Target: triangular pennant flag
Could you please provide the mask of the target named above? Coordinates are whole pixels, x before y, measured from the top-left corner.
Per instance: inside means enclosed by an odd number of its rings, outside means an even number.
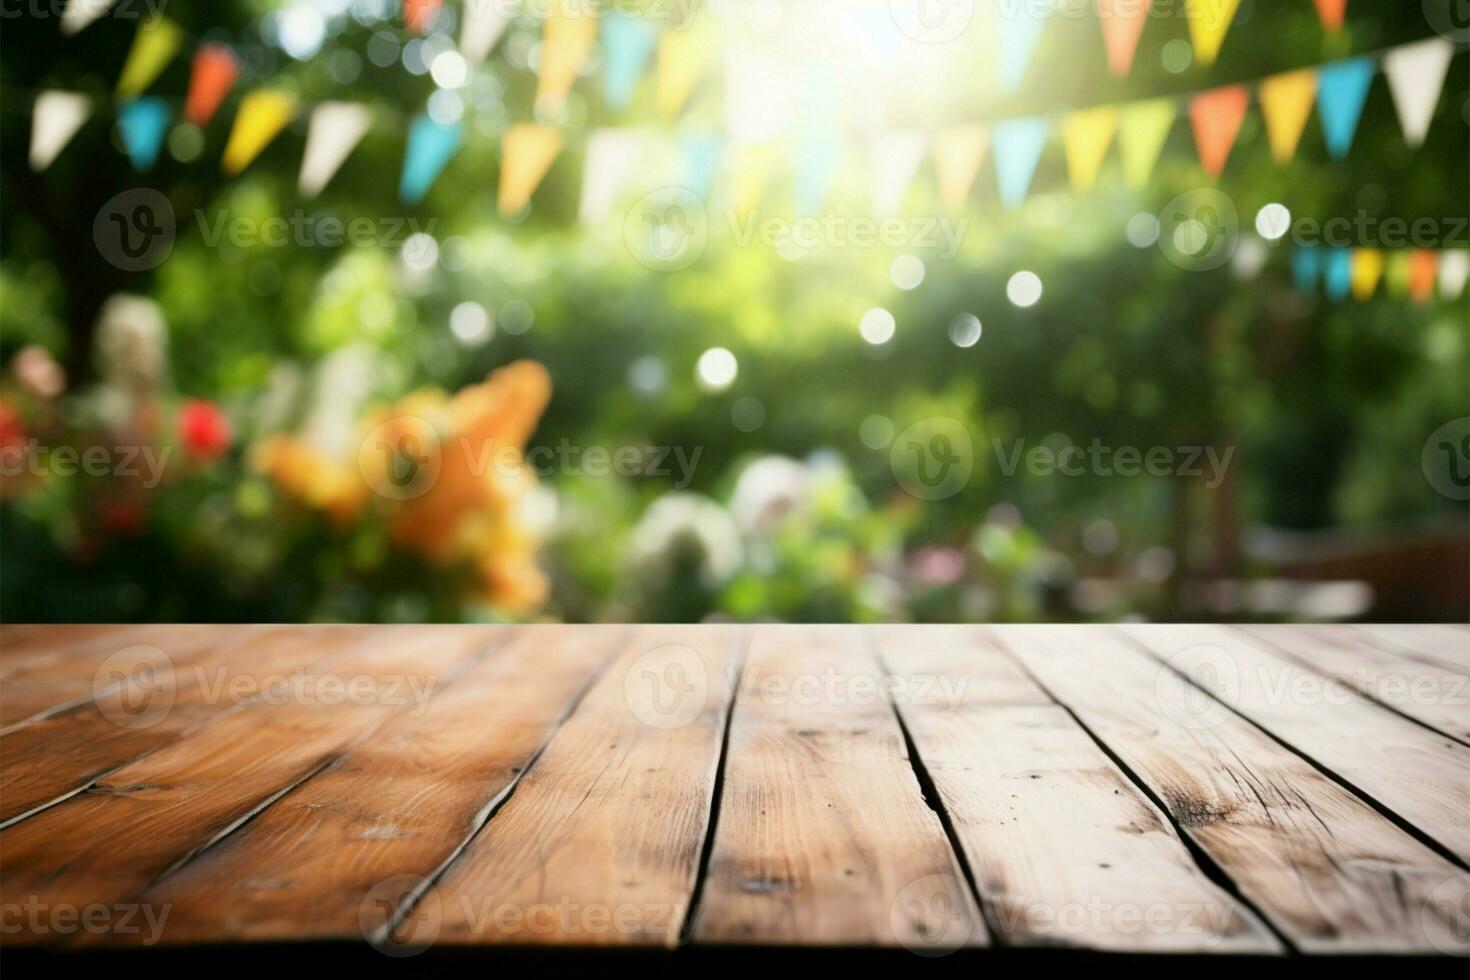
[[[910,131],[896,131],[882,134],[874,141],[872,149],[873,202],[874,214],[881,218],[895,214],[901,209],[903,200],[924,157],[927,144],[922,133]]]
[[[1353,252],[1352,283],[1352,293],[1357,302],[1365,302],[1372,298],[1376,291],[1384,270],[1385,256],[1379,249],[1359,248]]]
[[[1323,265],[1323,250],[1314,246],[1301,246],[1292,251],[1293,282],[1299,292],[1311,292],[1316,289],[1322,277]]]
[[[124,97],[138,96],[149,87],[176,54],[185,39],[182,29],[172,21],[162,16],[143,23],[136,34],[117,84],[117,94]]]
[[[409,128],[408,143],[400,185],[400,198],[403,203],[411,205],[422,201],[429,189],[459,149],[463,139],[463,125],[458,121],[446,124],[437,122],[427,115],[418,115],[414,119]]]
[[[936,134],[934,144],[935,165],[940,197],[943,204],[951,208],[959,207],[967,199],[988,147],[989,135],[985,127],[978,125],[944,128]]]
[[[229,46],[217,43],[205,43],[196,52],[192,66],[190,84],[184,112],[185,119],[193,125],[203,127],[212,119],[218,108],[237,80],[242,66],[239,58]]]
[[[1369,55],[1324,65],[1319,72],[1318,105],[1329,154],[1338,159],[1345,157],[1350,150],[1375,71],[1375,62]]]
[[[133,163],[135,170],[141,173],[150,171],[156,163],[161,145],[169,125],[169,111],[166,101],[157,97],[145,97],[127,103],[119,110],[117,121],[123,144]]]
[[[1327,250],[1324,269],[1324,291],[1327,297],[1334,301],[1341,301],[1349,296],[1352,286],[1352,272],[1354,249],[1346,247],[1333,247]]]
[[[1241,0],[1186,0],[1185,12],[1192,44],[1197,61],[1204,65],[1212,65],[1216,60],[1220,49],[1237,13]]]
[[[1413,273],[1412,264],[1418,252],[1405,249],[1396,249],[1388,254],[1384,275],[1384,284],[1389,295],[1396,300],[1400,300],[1408,296],[1410,279]]]
[[[1249,105],[1249,95],[1245,86],[1231,86],[1200,94],[1191,103],[1189,113],[1201,162],[1206,171],[1214,177],[1220,176],[1224,170]]]
[[[1317,78],[1315,69],[1304,69],[1274,76],[1262,82],[1259,87],[1259,97],[1273,156],[1278,163],[1289,163],[1295,153],[1317,95]]]
[[[715,134],[701,133],[684,135],[678,140],[682,157],[680,179],[681,185],[702,197],[707,195],[715,172],[719,164],[723,141]]]
[[[1097,0],[1097,13],[1100,20],[1110,69],[1116,77],[1125,77],[1129,74],[1143,30],[1149,18],[1152,0]]]
[[[743,219],[759,206],[768,182],[774,150],[767,144],[742,144],[731,149],[731,181],[729,191],[729,201],[731,209],[737,217]]]
[[[62,13],[60,26],[62,35],[73,36],[107,13],[117,0],[67,0],[67,4]]]
[[[1325,29],[1330,33],[1336,33],[1343,28],[1348,0],[1314,0],[1319,16]]]
[[[468,0],[461,9],[463,24],[460,40],[460,53],[476,65],[484,62],[514,17],[517,5],[515,0],[504,0],[498,3],[485,0]]]
[[[260,90],[248,94],[241,101],[222,160],[222,170],[228,176],[235,176],[243,172],[293,118],[297,108],[296,100],[292,96],[277,90]]]
[[[1125,179],[1132,188],[1141,189],[1148,184],[1159,156],[1171,130],[1178,111],[1177,105],[1173,99],[1163,98],[1154,100],[1133,103],[1123,106],[1119,115],[1119,148]]]
[[[503,137],[498,202],[499,212],[506,217],[518,214],[528,206],[532,195],[554,161],[562,146],[562,135],[559,129],[533,124],[516,124],[508,128]]]
[[[55,91],[43,91],[37,97],[34,104],[29,159],[32,170],[39,172],[49,167],[91,114],[92,104],[88,97],[80,94]]]
[[[1454,44],[1446,38],[1433,38],[1397,48],[1384,55],[1383,66],[1407,144],[1417,147],[1422,144],[1427,134],[1442,91],[1448,68],[1454,54]]]
[[[1045,23],[1055,10],[1054,0],[1031,0],[1031,2],[1010,3],[1004,2],[995,4],[997,80],[1002,91],[1010,93],[1020,89]]]
[[[314,197],[326,187],[371,126],[372,112],[367,106],[344,102],[327,102],[319,104],[312,112],[298,184],[303,197]]]
[[[795,178],[794,201],[798,215],[805,216],[814,215],[821,211],[842,158],[842,147],[837,140],[828,135],[818,134],[802,141],[796,151],[794,160]]]
[[[703,72],[709,52],[707,44],[702,34],[688,27],[663,31],[659,38],[656,59],[656,101],[659,112],[666,117],[676,116],[683,108]]]
[[[1445,250],[1440,254],[1439,271],[1440,294],[1444,300],[1454,300],[1460,296],[1470,275],[1470,252],[1462,249]]]
[[[442,0],[403,0],[404,21],[409,30],[421,35],[427,32],[437,18],[442,4]],[[470,0],[469,7],[483,0]]]
[[[993,148],[1000,199],[1007,209],[1017,208],[1024,202],[1048,136],[1049,124],[1045,118],[1027,118],[1005,121],[995,126],[992,133]]]
[[[605,18],[602,28],[604,99],[611,108],[624,110],[631,101],[634,90],[653,52],[658,36],[658,26],[645,18],[615,13]]]
[[[629,177],[640,169],[640,165],[647,156],[648,139],[645,133],[631,129],[599,129],[588,135],[585,152],[580,218],[585,223],[595,223],[604,220],[627,185]]]
[[[1101,106],[1072,113],[1063,120],[1061,130],[1071,184],[1076,191],[1083,192],[1092,187],[1119,125],[1117,108],[1110,106]]]
[[[596,41],[597,19],[573,0],[554,0],[544,24],[542,42],[540,46],[537,100],[559,101],[570,91],[586,58]]]
[[[1434,250],[1426,249],[1418,249],[1411,253],[1409,265],[1407,289],[1409,297],[1416,303],[1426,303],[1433,296],[1437,267],[1437,256]]]

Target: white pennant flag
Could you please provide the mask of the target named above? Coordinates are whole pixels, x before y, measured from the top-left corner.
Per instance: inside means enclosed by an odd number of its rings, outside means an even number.
[[[73,36],[108,12],[117,0],[69,0],[62,14],[60,27],[63,35]]]
[[[611,211],[619,196],[625,189],[631,175],[637,172],[646,158],[649,142],[641,131],[629,129],[598,129],[589,135],[586,147],[580,217],[583,222],[594,223],[602,221]]]
[[[84,95],[57,91],[46,91],[39,94],[35,101],[30,149],[30,165],[35,172],[45,170],[67,145],[91,113],[91,100]]]
[[[460,42],[460,52],[473,63],[482,63],[488,56],[515,15],[516,0],[466,0],[463,10],[463,25]]]
[[[345,102],[325,102],[316,107],[311,117],[299,180],[299,192],[306,197],[313,197],[320,193],[331,180],[371,126],[372,112],[367,106]]]
[[[1463,249],[1452,249],[1441,252],[1439,267],[1439,281],[1441,296],[1447,300],[1457,299],[1463,291],[1470,276],[1470,251]]]
[[[922,132],[899,131],[882,134],[873,143],[873,204],[875,217],[887,217],[898,212],[910,185],[926,153],[927,142]]]
[[[1383,58],[1383,65],[1407,144],[1417,147],[1423,143],[1439,100],[1449,65],[1454,53],[1454,44],[1446,38],[1434,38],[1393,49]]]

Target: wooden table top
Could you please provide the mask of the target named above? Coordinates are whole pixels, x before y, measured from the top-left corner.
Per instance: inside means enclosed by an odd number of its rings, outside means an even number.
[[[0,896],[6,949],[99,949],[348,942],[395,957],[449,950],[633,947],[685,951],[804,946],[971,957],[1060,947],[1101,953],[1248,954],[1267,960],[1317,954],[1452,954],[1470,953],[1470,628],[1445,626],[804,627],[802,626],[7,626],[0,629]]]

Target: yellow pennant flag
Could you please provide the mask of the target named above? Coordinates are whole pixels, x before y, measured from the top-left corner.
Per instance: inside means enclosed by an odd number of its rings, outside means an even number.
[[[1351,284],[1352,294],[1358,302],[1365,302],[1372,298],[1377,289],[1381,277],[1384,271],[1385,259],[1383,252],[1377,249],[1361,248],[1354,251],[1351,275]]]
[[[242,100],[222,160],[222,171],[229,176],[235,176],[243,172],[293,118],[297,108],[297,102],[292,96],[280,91],[265,90],[248,93]]]
[[[1112,106],[1102,106],[1072,113],[1062,122],[1061,131],[1070,179],[1074,190],[1080,192],[1091,189],[1118,128],[1118,110]]]
[[[504,217],[518,214],[528,206],[532,196],[562,148],[563,138],[560,129],[533,124],[518,124],[508,127],[502,139],[502,153],[498,200],[499,211]]]
[[[951,208],[961,206],[967,198],[988,147],[988,131],[980,124],[944,128],[935,135],[934,148],[936,172],[940,196],[944,205]]]
[[[732,178],[729,197],[731,210],[740,218],[748,216],[762,201],[769,178],[774,152],[772,146],[765,144],[745,144],[732,149]]]
[[[117,84],[117,95],[130,98],[143,94],[177,53],[184,40],[183,31],[175,22],[161,16],[143,23],[135,37]]]
[[[1119,113],[1118,138],[1125,179],[1133,188],[1143,188],[1148,184],[1157,161],[1178,113],[1178,107],[1173,99],[1164,98],[1125,105]]]
[[[676,116],[683,108],[703,72],[709,53],[709,48],[704,36],[693,28],[665,29],[659,37],[656,59],[656,102],[659,112],[666,117]]]
[[[1241,0],[1186,0],[1186,14],[1191,39],[1197,61],[1205,66],[1214,63],[1240,5]]]
[[[596,40],[598,22],[578,0],[555,0],[544,25],[543,39],[540,48],[537,99],[560,100],[570,91],[587,56]]]
[[[1278,163],[1289,163],[1294,155],[1316,99],[1317,91],[1317,75],[1315,69],[1304,69],[1274,76],[1262,82],[1259,87],[1259,97],[1273,155]]]

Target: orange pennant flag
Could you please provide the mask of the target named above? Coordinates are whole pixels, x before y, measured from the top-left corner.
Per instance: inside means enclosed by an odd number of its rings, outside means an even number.
[[[190,83],[184,113],[185,120],[201,128],[208,124],[235,83],[241,70],[241,60],[228,45],[212,42],[204,44],[197,50],[192,66]]]
[[[442,0],[404,0],[403,5],[404,20],[407,27],[416,34],[424,34],[434,22],[442,5]]]
[[[1126,77],[1130,71],[1144,26],[1148,20],[1153,0],[1097,0],[1097,13],[1100,21],[1110,69],[1116,77]]]
[[[1348,0],[1315,0],[1315,4],[1324,27],[1330,33],[1336,33],[1342,29],[1345,19],[1345,13]]]
[[[1437,273],[1437,254],[1431,249],[1420,249],[1413,252],[1410,261],[1408,288],[1410,297],[1417,303],[1425,303],[1432,297]]]
[[[1288,163],[1294,155],[1315,101],[1317,92],[1317,75],[1315,69],[1305,69],[1275,76],[1262,82],[1259,88],[1259,97],[1273,155],[1278,163]]]
[[[1249,92],[1244,86],[1229,86],[1204,93],[1196,97],[1191,104],[1189,114],[1201,162],[1207,172],[1215,177],[1221,176],[1224,170],[1249,105]]]

